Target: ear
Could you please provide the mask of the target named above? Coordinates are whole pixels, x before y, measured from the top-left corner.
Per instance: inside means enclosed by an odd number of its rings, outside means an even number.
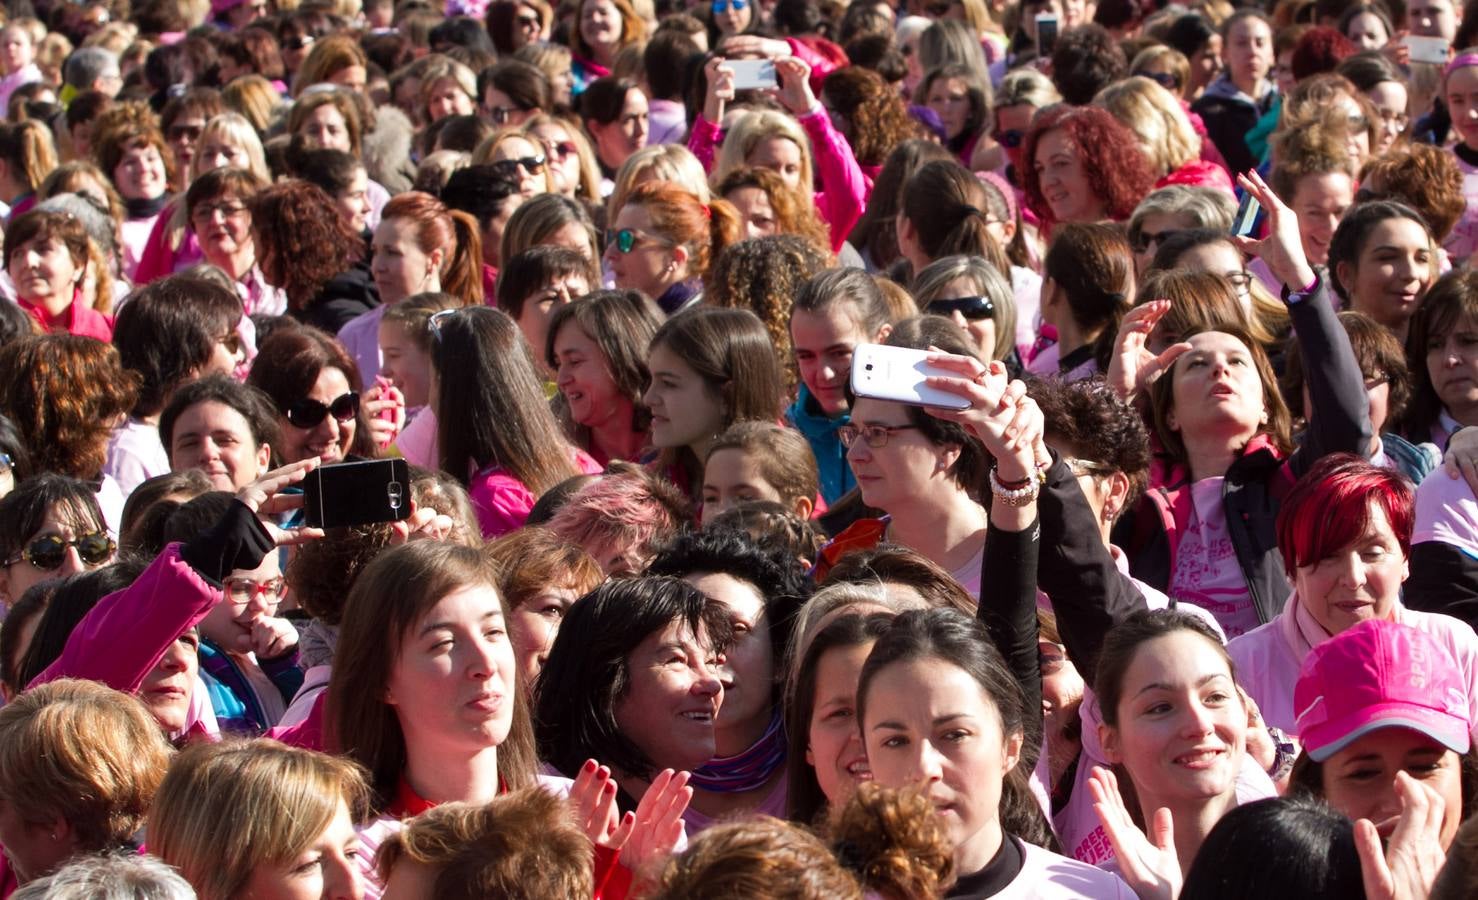
[[[814,498],[808,497],[800,497],[795,500],[794,507],[794,512],[801,520],[806,521],[810,519],[815,505]]]
[[[814,770],[815,762],[813,751],[809,744],[805,747],[804,756],[806,764],[811,766]]]
[[[1123,762],[1118,743],[1117,730],[1101,722],[1098,726],[1099,742],[1103,749],[1107,761],[1113,764],[1119,764]]]
[[[1179,431],[1178,419],[1173,405],[1166,413],[1165,418],[1167,427],[1174,432]]]
[[[1005,242],[1008,243],[1013,240],[1017,232],[1017,223],[1013,220],[1008,219],[1002,222],[1002,228],[1005,235]]]
[[[1345,286],[1346,291],[1348,294],[1349,286],[1352,284],[1354,272],[1353,267],[1348,260],[1343,260],[1335,265],[1335,274],[1341,285]]]
[[[948,444],[939,449],[939,470],[941,473],[946,471],[953,466],[962,454],[962,447],[958,444]]]
[[[671,250],[673,261],[675,265],[680,266],[684,265],[690,260],[691,255],[687,247],[682,245],[678,245]]]
[[[9,585],[9,566],[0,565],[0,602],[4,603],[7,609],[15,603],[19,598],[12,597]]]
[[[1107,493],[1103,506],[1103,517],[1110,522],[1115,521],[1123,511],[1130,487],[1130,482],[1127,476],[1122,472],[1116,471],[1108,478]]]
[[[894,329],[893,323],[884,323],[878,330],[873,340],[873,343],[883,343],[891,334]]]
[[[272,448],[267,443],[263,443],[257,449],[256,454],[259,470],[266,471],[270,466]]]
[[[445,258],[445,252],[443,247],[436,247],[427,257],[428,275],[434,272],[439,273],[443,262]]]
[[[1009,736],[1006,742],[1003,773],[1007,773],[1013,770],[1020,761],[1024,742],[1024,734],[1018,731]]]

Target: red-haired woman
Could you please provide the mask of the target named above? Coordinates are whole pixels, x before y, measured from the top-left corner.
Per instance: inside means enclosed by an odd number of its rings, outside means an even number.
[[[1302,663],[1313,648],[1365,620],[1386,620],[1417,628],[1435,639],[1456,661],[1467,688],[1465,700],[1469,717],[1478,721],[1478,637],[1471,626],[1450,616],[1413,610],[1402,603],[1401,586],[1409,574],[1409,556],[1414,517],[1412,486],[1402,475],[1349,454],[1338,454],[1321,459],[1289,492],[1276,519],[1277,545],[1295,589],[1277,619],[1233,641],[1228,646],[1244,689],[1253,697],[1269,725],[1294,733],[1299,710],[1294,707],[1294,689]]]
[[[410,296],[428,292],[447,292],[459,298],[467,307],[483,303],[481,240],[478,221],[466,212],[449,210],[440,200],[419,191],[400,194],[387,203],[373,237],[371,269],[382,304],[345,325],[337,336],[356,361],[365,387],[373,383],[380,370],[379,326],[386,309]]]
[[[630,195],[607,232],[605,259],[612,269],[616,288],[637,290],[654,299],[668,316],[698,301],[703,276],[717,253],[741,237],[741,225],[737,211],[726,201],[715,198],[706,206],[695,195],[671,182],[648,182],[637,187]]]
[[[291,179],[271,187],[254,197],[251,205],[252,231],[259,266],[268,283],[286,292],[290,316],[334,334],[355,317],[379,305],[379,296],[364,258],[364,243],[340,214],[336,203],[320,187]]]
[[[1059,222],[1125,221],[1152,187],[1156,178],[1133,133],[1102,108],[1061,106],[1046,110],[1035,119],[1025,137],[1024,157],[1030,164],[1021,168],[1027,204],[1047,226]]]

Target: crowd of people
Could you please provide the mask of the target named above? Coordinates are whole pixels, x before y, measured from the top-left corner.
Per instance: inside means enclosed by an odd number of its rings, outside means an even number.
[[[1411,900],[1478,896],[1478,3],[1359,0],[853,0],[8,0],[0,21],[0,900],[363,900],[367,898],[910,900],[1323,897]],[[403,459],[391,520],[320,528],[304,489],[334,464]],[[853,387],[872,344],[913,352],[940,407]]]

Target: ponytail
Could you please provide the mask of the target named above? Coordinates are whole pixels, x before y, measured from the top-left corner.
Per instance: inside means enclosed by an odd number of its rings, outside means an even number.
[[[459,298],[463,306],[482,306],[485,299],[483,290],[481,235],[478,223],[471,215],[460,210],[448,210],[456,241],[443,262],[441,279],[443,291]]]
[[[1009,280],[1011,276],[1010,262],[996,238],[989,232],[988,217],[984,211],[973,206],[962,205],[957,212],[953,212],[944,219],[957,221],[938,246],[924,248],[931,258],[937,260],[945,257],[959,255],[982,258]]]
[[[712,263],[724,249],[742,238],[742,220],[736,208],[724,199],[714,197],[708,205],[710,250],[701,274],[706,274]]]
[[[40,122],[30,120],[0,127],[0,158],[7,164],[12,178],[30,192],[36,191],[42,182],[58,165],[56,153],[49,130]]]

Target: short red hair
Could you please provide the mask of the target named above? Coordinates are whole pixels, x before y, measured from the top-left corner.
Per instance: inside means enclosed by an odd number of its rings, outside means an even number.
[[[1028,206],[1040,216],[1044,223],[1053,224],[1051,210],[1041,190],[1039,176],[1034,165],[1037,145],[1046,133],[1059,129],[1065,132],[1077,150],[1093,195],[1101,199],[1109,218],[1115,221],[1126,221],[1154,184],[1155,176],[1134,134],[1104,109],[1096,107],[1075,107],[1061,104],[1043,110],[1034,120],[1024,139],[1024,150],[1021,176]]]
[[[1369,525],[1373,505],[1382,511],[1399,543],[1404,556],[1409,556],[1414,519],[1414,493],[1411,481],[1396,471],[1375,465],[1350,453],[1337,453],[1321,458],[1295,485],[1283,500],[1276,521],[1277,540],[1287,574],[1292,580],[1297,569],[1315,564],[1354,544]]]

